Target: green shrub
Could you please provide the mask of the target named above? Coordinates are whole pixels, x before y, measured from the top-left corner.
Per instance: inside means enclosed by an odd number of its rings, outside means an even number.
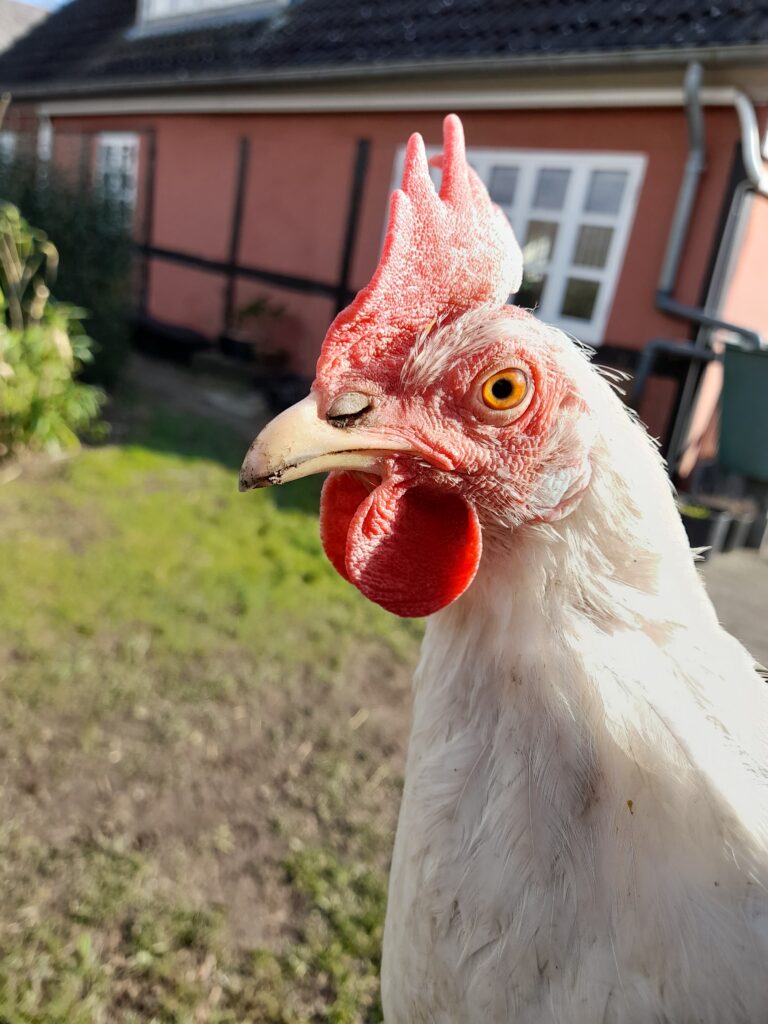
[[[74,181],[50,165],[44,171],[33,161],[21,158],[0,169],[0,198],[17,206],[30,223],[37,225],[56,241],[61,260],[56,285],[57,297],[86,311],[87,331],[93,339],[93,359],[84,371],[84,379],[110,388],[114,385],[129,351],[132,296],[133,245],[123,211],[108,195]]]
[[[76,380],[80,368],[89,361],[91,343],[81,327],[82,310],[52,300],[48,286],[58,264],[58,253],[45,234],[32,228],[13,205],[3,203],[0,210],[0,461],[24,449],[42,449],[54,452],[77,446],[77,434],[90,426],[97,417],[102,399],[100,390]]]

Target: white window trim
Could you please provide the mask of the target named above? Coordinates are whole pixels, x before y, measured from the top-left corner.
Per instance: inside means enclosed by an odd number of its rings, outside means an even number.
[[[139,134],[135,132],[113,132],[99,132],[96,137],[96,163],[95,172],[99,180],[99,184],[103,186],[101,160],[102,149],[110,147],[124,147],[129,146],[134,149],[135,171],[133,182],[129,193],[121,194],[118,198],[130,214],[135,210],[138,195],[140,140]]]
[[[258,12],[265,8],[271,11],[282,6],[288,0],[180,0],[181,5],[188,3],[180,9],[156,12],[154,8],[156,0],[140,0],[137,13],[136,24],[129,34],[166,29],[172,30],[200,23],[206,23],[211,19],[228,20],[232,18],[241,18],[250,11]]]
[[[37,158],[41,165],[46,164],[51,160],[53,154],[54,134],[54,128],[50,117],[46,115],[41,115],[38,121],[36,145]]]
[[[18,145],[18,136],[16,132],[8,129],[0,129],[0,156],[3,161],[13,162],[17,153]]]
[[[559,224],[556,242],[546,273],[550,281],[535,312],[538,317],[591,345],[602,344],[624,260],[647,162],[646,156],[642,153],[485,148],[469,148],[466,156],[487,184],[492,166],[520,167],[515,200],[510,218],[517,238],[523,246],[529,220],[556,220]],[[615,215],[585,213],[575,203],[585,195],[590,173],[596,170],[615,170],[627,173],[628,177],[619,212]],[[575,245],[578,228],[584,224],[612,227],[613,233],[605,266],[599,269],[572,265],[570,261]],[[571,170],[562,209],[558,211],[536,210],[532,204],[537,168]],[[601,282],[592,316],[589,321],[559,315],[568,277]],[[396,155],[393,187],[399,188],[402,176],[405,150],[402,146]],[[440,147],[427,147],[428,157],[440,153]]]

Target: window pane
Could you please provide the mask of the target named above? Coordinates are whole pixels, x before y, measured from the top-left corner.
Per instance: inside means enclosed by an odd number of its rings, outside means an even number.
[[[138,180],[138,138],[108,133],[99,139],[96,179],[106,197],[114,201],[122,211],[128,222],[131,217],[136,200]]]
[[[514,300],[517,305],[529,309],[533,309],[539,305],[542,293],[547,280],[546,275],[536,274],[531,274],[526,269],[521,286]]]
[[[518,177],[518,167],[493,167],[490,179],[489,192],[492,200],[499,205],[512,205],[514,201]]]
[[[558,224],[539,220],[533,220],[529,222],[527,236],[523,252],[524,266],[531,270],[537,267],[541,268],[550,261],[558,229]]]
[[[579,230],[572,263],[579,265],[600,268],[605,266],[613,232],[612,228],[582,225]]]
[[[612,214],[618,213],[625,189],[627,178],[627,173],[623,171],[592,171],[590,183],[585,204],[585,210],[589,212]]]
[[[569,277],[561,311],[561,315],[589,321],[592,317],[599,288],[599,282]]]
[[[534,206],[539,208],[556,210],[562,208],[570,173],[568,169],[545,169],[539,170],[534,198]]]

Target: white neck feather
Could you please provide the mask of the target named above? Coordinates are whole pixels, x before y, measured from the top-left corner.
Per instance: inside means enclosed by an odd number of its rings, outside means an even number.
[[[577,510],[554,525],[484,532],[485,549],[478,577],[462,599],[430,619],[414,687],[414,717],[402,810],[393,864],[385,941],[384,991],[388,1022],[422,1020],[402,1001],[423,999],[433,1021],[621,1021],[629,1024],[652,1019],[753,1020],[765,1005],[758,981],[768,949],[751,929],[748,951],[732,937],[767,910],[752,910],[752,881],[763,895],[768,873],[768,694],[743,647],[721,629],[696,570],[658,455],[600,382],[591,401],[613,411],[593,450],[593,479]],[[623,1012],[610,1013],[614,993],[621,990]],[[546,1018],[540,1014],[544,992],[552,1007]],[[744,1016],[728,1015],[728,1008],[744,1004]]]
[[[743,647],[722,629],[697,571],[658,456],[638,427],[627,418],[623,436],[610,439],[624,447],[624,459],[596,447],[591,485],[577,510],[558,524],[529,526],[511,534],[490,534],[478,578],[464,598],[429,622],[421,668],[416,679],[417,701],[435,726],[435,699],[441,694],[451,702],[443,722],[456,723],[457,717],[478,715],[480,709],[515,720],[515,743],[526,737],[532,752],[541,746],[541,728],[553,737],[552,761],[546,765],[568,796],[552,812],[581,814],[600,788],[614,790],[622,809],[638,810],[637,787],[663,791],[671,815],[690,813],[692,793],[711,788],[760,845],[768,847],[765,788],[768,759],[768,689],[762,686]],[[612,469],[617,462],[630,468],[625,476]]]

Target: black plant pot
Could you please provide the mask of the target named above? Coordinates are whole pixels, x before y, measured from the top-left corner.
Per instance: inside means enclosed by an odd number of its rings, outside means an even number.
[[[745,546],[751,529],[759,512],[755,501],[750,498],[735,498],[713,494],[686,496],[682,500],[685,505],[697,507],[728,514],[731,518],[730,523],[722,547],[723,552],[728,552],[739,549]]]
[[[762,507],[757,509],[755,519],[750,528],[747,536],[745,546],[751,549],[761,549],[763,545],[768,537],[768,509]]]
[[[299,375],[291,373],[287,373],[279,375],[275,375],[263,383],[263,387],[272,412],[277,415],[307,395],[311,381]]]
[[[725,509],[711,507],[705,499],[681,495],[678,499],[678,506],[691,548],[705,548],[701,553],[701,558],[706,561],[714,554],[723,550],[733,519],[732,514]]]
[[[184,365],[189,364],[197,353],[211,349],[211,343],[205,336],[193,330],[166,324],[147,317],[137,317],[134,323],[133,343],[137,349],[150,356]]]
[[[253,342],[224,333],[219,339],[219,348],[222,354],[230,358],[247,363],[251,363],[255,361],[255,347]]]
[[[726,538],[723,550],[728,551],[736,550],[745,547],[750,533],[756,518],[757,512],[753,509],[749,510],[745,510],[734,513],[731,525]]]

